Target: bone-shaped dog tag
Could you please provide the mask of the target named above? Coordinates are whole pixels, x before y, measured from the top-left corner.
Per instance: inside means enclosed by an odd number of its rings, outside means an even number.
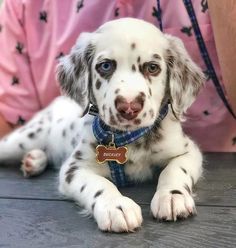
[[[108,146],[100,145],[99,144],[96,148],[96,159],[99,164],[101,164],[108,161],[114,161],[118,163],[119,164],[124,164],[127,160],[128,159],[127,156],[128,148],[124,146],[116,148],[115,144],[114,143],[110,143]]]

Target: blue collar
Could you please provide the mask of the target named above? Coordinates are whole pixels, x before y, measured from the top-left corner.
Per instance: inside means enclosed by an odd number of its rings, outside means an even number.
[[[141,128],[137,130],[133,131],[126,131],[114,130],[112,129],[107,125],[97,116],[94,117],[93,126],[92,125],[94,135],[97,140],[99,144],[108,145],[112,140],[112,136],[113,136],[116,147],[124,146],[133,142],[137,140],[145,135],[151,131],[153,127],[159,125],[162,120],[164,119],[168,112],[168,104],[166,104],[161,110],[159,115],[157,119],[153,125],[149,127]],[[112,161],[109,161],[108,164],[110,169],[112,181],[116,184],[117,187],[123,187],[129,185],[130,183],[127,178],[124,172],[124,164],[121,165],[116,162]]]

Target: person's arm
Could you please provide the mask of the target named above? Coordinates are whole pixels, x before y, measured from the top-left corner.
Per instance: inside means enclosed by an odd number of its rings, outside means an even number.
[[[3,2],[0,11],[0,115],[2,116],[0,119],[0,129],[1,135],[11,130],[11,125],[13,126],[17,125],[21,119],[25,120],[29,119],[32,115],[40,109],[35,83],[31,69],[30,55],[28,50],[27,43],[30,33],[27,33],[27,27],[25,23],[25,18],[27,9],[24,6],[23,1],[8,0]],[[5,121],[3,118],[4,115]]]
[[[3,116],[0,114],[0,139],[9,133],[13,130],[13,128],[11,124],[7,123]]]
[[[208,2],[210,13],[214,34],[216,46],[220,64],[226,91],[232,107],[236,114],[236,66],[235,68],[236,62],[236,0],[219,1],[213,0],[208,0]]]

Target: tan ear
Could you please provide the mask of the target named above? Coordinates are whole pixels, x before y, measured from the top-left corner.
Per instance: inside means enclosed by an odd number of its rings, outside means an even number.
[[[93,33],[82,33],[77,41],[75,46],[71,50],[69,54],[61,58],[57,67],[57,78],[60,84],[62,91],[68,96],[75,100],[82,108],[84,112],[88,109],[90,98],[91,74],[91,65],[95,51],[95,47],[91,43]]]
[[[196,65],[190,57],[185,48],[182,41],[179,39],[170,35],[165,35],[169,43],[168,47],[165,54],[165,59],[167,66],[167,80],[169,96],[174,114],[177,118],[181,120],[183,115],[191,104],[192,104],[204,83],[205,77],[200,67]]]

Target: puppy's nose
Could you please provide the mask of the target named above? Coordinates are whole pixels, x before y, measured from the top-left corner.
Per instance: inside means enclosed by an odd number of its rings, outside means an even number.
[[[129,102],[123,97],[118,95],[115,101],[115,106],[117,110],[124,119],[131,120],[137,117],[137,116],[141,111],[143,108],[145,97],[142,95],[138,95],[133,101]]]

